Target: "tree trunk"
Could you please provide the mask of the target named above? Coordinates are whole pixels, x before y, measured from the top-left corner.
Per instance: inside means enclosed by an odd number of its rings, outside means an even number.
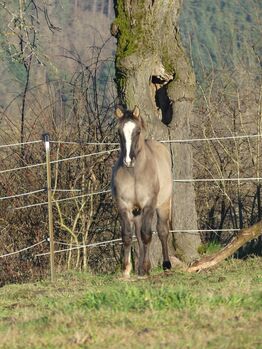
[[[161,0],[157,1],[151,0],[140,1],[136,0],[117,0],[115,3],[116,19],[112,26],[117,39],[116,68],[118,90],[121,101],[131,110],[137,104],[147,125],[147,137],[161,140],[174,139],[187,139],[190,135],[190,125],[195,86],[195,78],[181,46],[177,26],[180,0]],[[184,230],[197,228],[197,220],[194,188],[191,183],[174,183],[173,196],[172,229],[181,229],[181,233],[174,233],[171,245],[175,247],[176,255],[187,263],[198,257],[197,248],[201,243],[199,234],[187,234]],[[190,144],[169,144],[172,156],[174,178],[192,178],[192,150]],[[160,245],[153,240],[153,251],[151,263],[155,264],[159,262],[161,251]]]

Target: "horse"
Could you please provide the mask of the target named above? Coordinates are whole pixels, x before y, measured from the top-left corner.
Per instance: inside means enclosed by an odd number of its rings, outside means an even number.
[[[168,245],[169,223],[171,211],[172,185],[171,157],[169,152],[165,145],[155,140],[147,140],[144,135],[145,125],[140,113],[139,109],[136,105],[132,112],[119,107],[116,108],[115,113],[118,120],[118,130],[120,141],[120,156],[113,168],[111,186],[112,194],[117,206],[120,218],[122,240],[124,248],[123,276],[129,279],[132,268],[131,259],[132,227],[135,226],[135,232],[139,247],[138,268],[138,275],[143,276],[149,274],[151,267],[149,256],[149,249],[152,238],[152,222],[155,211],[157,215],[157,232],[162,246],[163,262],[162,266],[164,271],[171,269],[171,265],[168,252]]]

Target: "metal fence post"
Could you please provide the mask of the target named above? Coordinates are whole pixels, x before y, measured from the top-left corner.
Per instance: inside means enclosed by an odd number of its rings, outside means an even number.
[[[50,264],[51,280],[53,283],[54,279],[54,275],[55,273],[54,266],[54,238],[53,221],[52,202],[52,198],[51,177],[51,173],[50,152],[50,141],[49,134],[47,133],[43,135],[43,139],[45,147],[46,155],[46,165],[47,183],[48,205],[48,211],[49,227],[49,231],[50,253]]]

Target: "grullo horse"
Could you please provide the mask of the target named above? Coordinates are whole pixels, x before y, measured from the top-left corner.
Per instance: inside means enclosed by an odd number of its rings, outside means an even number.
[[[140,115],[139,108],[136,106],[133,111],[127,111],[117,108],[115,113],[118,119],[118,128],[121,150],[119,159],[113,169],[112,180],[112,193],[118,207],[120,218],[122,239],[124,248],[124,269],[123,273],[124,277],[129,277],[132,268],[130,256],[131,252],[132,234],[132,229],[134,225],[139,248],[138,274],[141,275],[149,274],[151,265],[149,258],[149,248],[152,237],[152,221],[155,210],[157,214],[157,231],[162,245],[163,261],[163,269],[166,270],[171,268],[168,252],[168,245],[167,241],[168,237],[172,190],[172,178],[170,153],[164,145],[154,140],[145,140],[144,135],[144,123]]]

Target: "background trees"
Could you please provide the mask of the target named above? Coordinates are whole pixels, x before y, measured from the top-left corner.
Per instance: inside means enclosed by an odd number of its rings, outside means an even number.
[[[225,136],[244,136],[261,134],[261,55],[262,51],[261,32],[261,17],[262,6],[256,1],[233,1],[229,3],[222,1],[210,3],[201,0],[196,4],[192,1],[185,1],[180,20],[182,38],[189,54],[197,76],[198,86],[195,104],[196,117],[192,129],[193,136],[199,138],[210,138]],[[194,168],[195,176],[202,178],[259,178],[255,180],[217,181],[213,183],[196,183],[197,201],[202,204],[197,204],[199,224],[205,229],[214,229],[214,232],[208,233],[206,237],[223,243],[229,240],[232,233],[224,232],[217,233],[216,229],[230,228],[237,229],[254,224],[261,219],[261,201],[260,196],[261,178],[261,138],[256,137],[252,138],[248,137],[223,141],[209,141],[198,144],[194,147]],[[261,239],[245,246],[240,255],[252,251],[261,254]]]

